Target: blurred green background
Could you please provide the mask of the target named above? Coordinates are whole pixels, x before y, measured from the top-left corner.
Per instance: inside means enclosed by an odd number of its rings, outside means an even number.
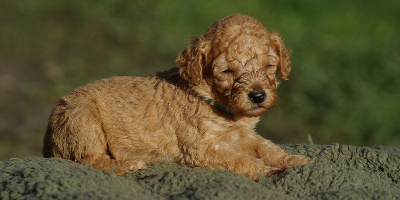
[[[355,145],[400,145],[400,1],[337,1],[291,0],[287,1],[255,0],[188,1],[184,0],[154,1],[116,1],[24,0],[18,1],[0,0],[0,159],[14,157],[39,156],[48,116],[56,99],[78,86],[103,78],[120,75],[142,76],[175,67],[174,60],[189,38],[200,35],[216,20],[236,12],[250,15],[258,19],[269,29],[276,29],[283,38],[288,48],[292,50],[292,73],[289,81],[282,83],[279,89],[279,101],[275,108],[263,116],[258,128],[259,133],[277,143],[293,143],[308,142],[307,136],[311,135],[314,143],[341,143]]]

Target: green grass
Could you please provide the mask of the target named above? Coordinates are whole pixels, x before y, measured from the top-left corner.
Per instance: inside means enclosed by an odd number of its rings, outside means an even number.
[[[175,0],[169,1],[72,1],[63,0],[13,1],[0,0],[0,142],[13,145],[0,145],[0,158],[15,156],[38,155],[48,116],[56,98],[83,84],[102,78],[119,75],[144,75],[175,67],[174,60],[190,37],[201,35],[205,29],[218,19],[236,12],[252,15],[269,28],[277,30],[293,53],[292,60],[293,69],[289,81],[282,83],[279,92],[280,99],[276,107],[264,116],[258,127],[258,132],[274,141],[285,143],[307,142],[307,134],[311,135],[315,143],[330,143],[337,142],[356,145],[400,145],[400,78],[400,39],[398,35],[400,27],[400,1],[294,1],[270,1],[260,0],[238,1],[216,1],[212,2]]]

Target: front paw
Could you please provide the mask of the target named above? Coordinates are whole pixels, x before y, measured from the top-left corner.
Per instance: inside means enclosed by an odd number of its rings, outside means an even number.
[[[286,166],[287,168],[297,166],[299,165],[310,164],[314,163],[313,160],[305,156],[299,155],[287,155],[285,159],[286,159]]]
[[[118,163],[114,172],[119,175],[124,175],[127,173],[138,170],[139,169],[146,169],[147,167],[145,163],[143,161],[139,160],[121,160],[123,161],[118,161]]]
[[[265,177],[269,177],[282,172],[286,169],[280,168],[279,168],[268,166],[264,166],[263,171],[260,173],[259,171],[253,172],[252,172],[245,174],[248,177],[254,180],[254,181],[258,181],[260,177],[264,176]]]

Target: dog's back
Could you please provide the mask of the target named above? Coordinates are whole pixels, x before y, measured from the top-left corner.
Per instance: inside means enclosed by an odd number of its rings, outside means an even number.
[[[175,161],[179,158],[178,139],[175,133],[182,127],[187,127],[191,125],[184,123],[185,116],[194,114],[197,109],[193,105],[199,106],[201,100],[189,102],[189,95],[176,69],[160,73],[154,76],[144,77],[115,77],[101,80],[79,88],[60,98],[57,102],[49,118],[47,130],[44,138],[42,152],[44,157],[57,157],[72,160],[82,164],[86,160],[91,166],[108,171],[117,166],[121,174],[134,169],[143,168],[145,162],[166,162]],[[120,166],[128,162],[130,166]]]
[[[49,118],[46,133],[44,139],[42,152],[44,157],[59,157],[76,161],[80,161],[84,156],[86,149],[80,149],[92,146],[103,146],[107,144],[96,144],[99,143],[104,143],[103,125],[101,113],[101,103],[109,105],[116,105],[110,100],[111,96],[124,95],[128,89],[126,84],[134,79],[130,77],[112,77],[114,78],[104,79],[78,88],[57,100],[56,104]]]

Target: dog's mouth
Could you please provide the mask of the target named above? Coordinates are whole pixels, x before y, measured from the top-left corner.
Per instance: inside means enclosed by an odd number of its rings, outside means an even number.
[[[233,100],[229,102],[228,108],[233,111],[233,113],[243,116],[248,117],[258,117],[265,113],[273,107],[275,103],[275,102],[272,94],[266,95],[268,97],[261,99],[257,100],[251,99],[247,93],[233,93],[237,94],[229,99]]]
[[[269,110],[270,109],[261,104],[254,104],[250,109],[242,110],[235,113],[248,117],[256,117],[260,116]]]
[[[254,107],[249,110],[245,112],[245,115],[253,117],[259,116],[263,114],[268,111],[268,108],[265,107],[261,105],[255,105]]]

